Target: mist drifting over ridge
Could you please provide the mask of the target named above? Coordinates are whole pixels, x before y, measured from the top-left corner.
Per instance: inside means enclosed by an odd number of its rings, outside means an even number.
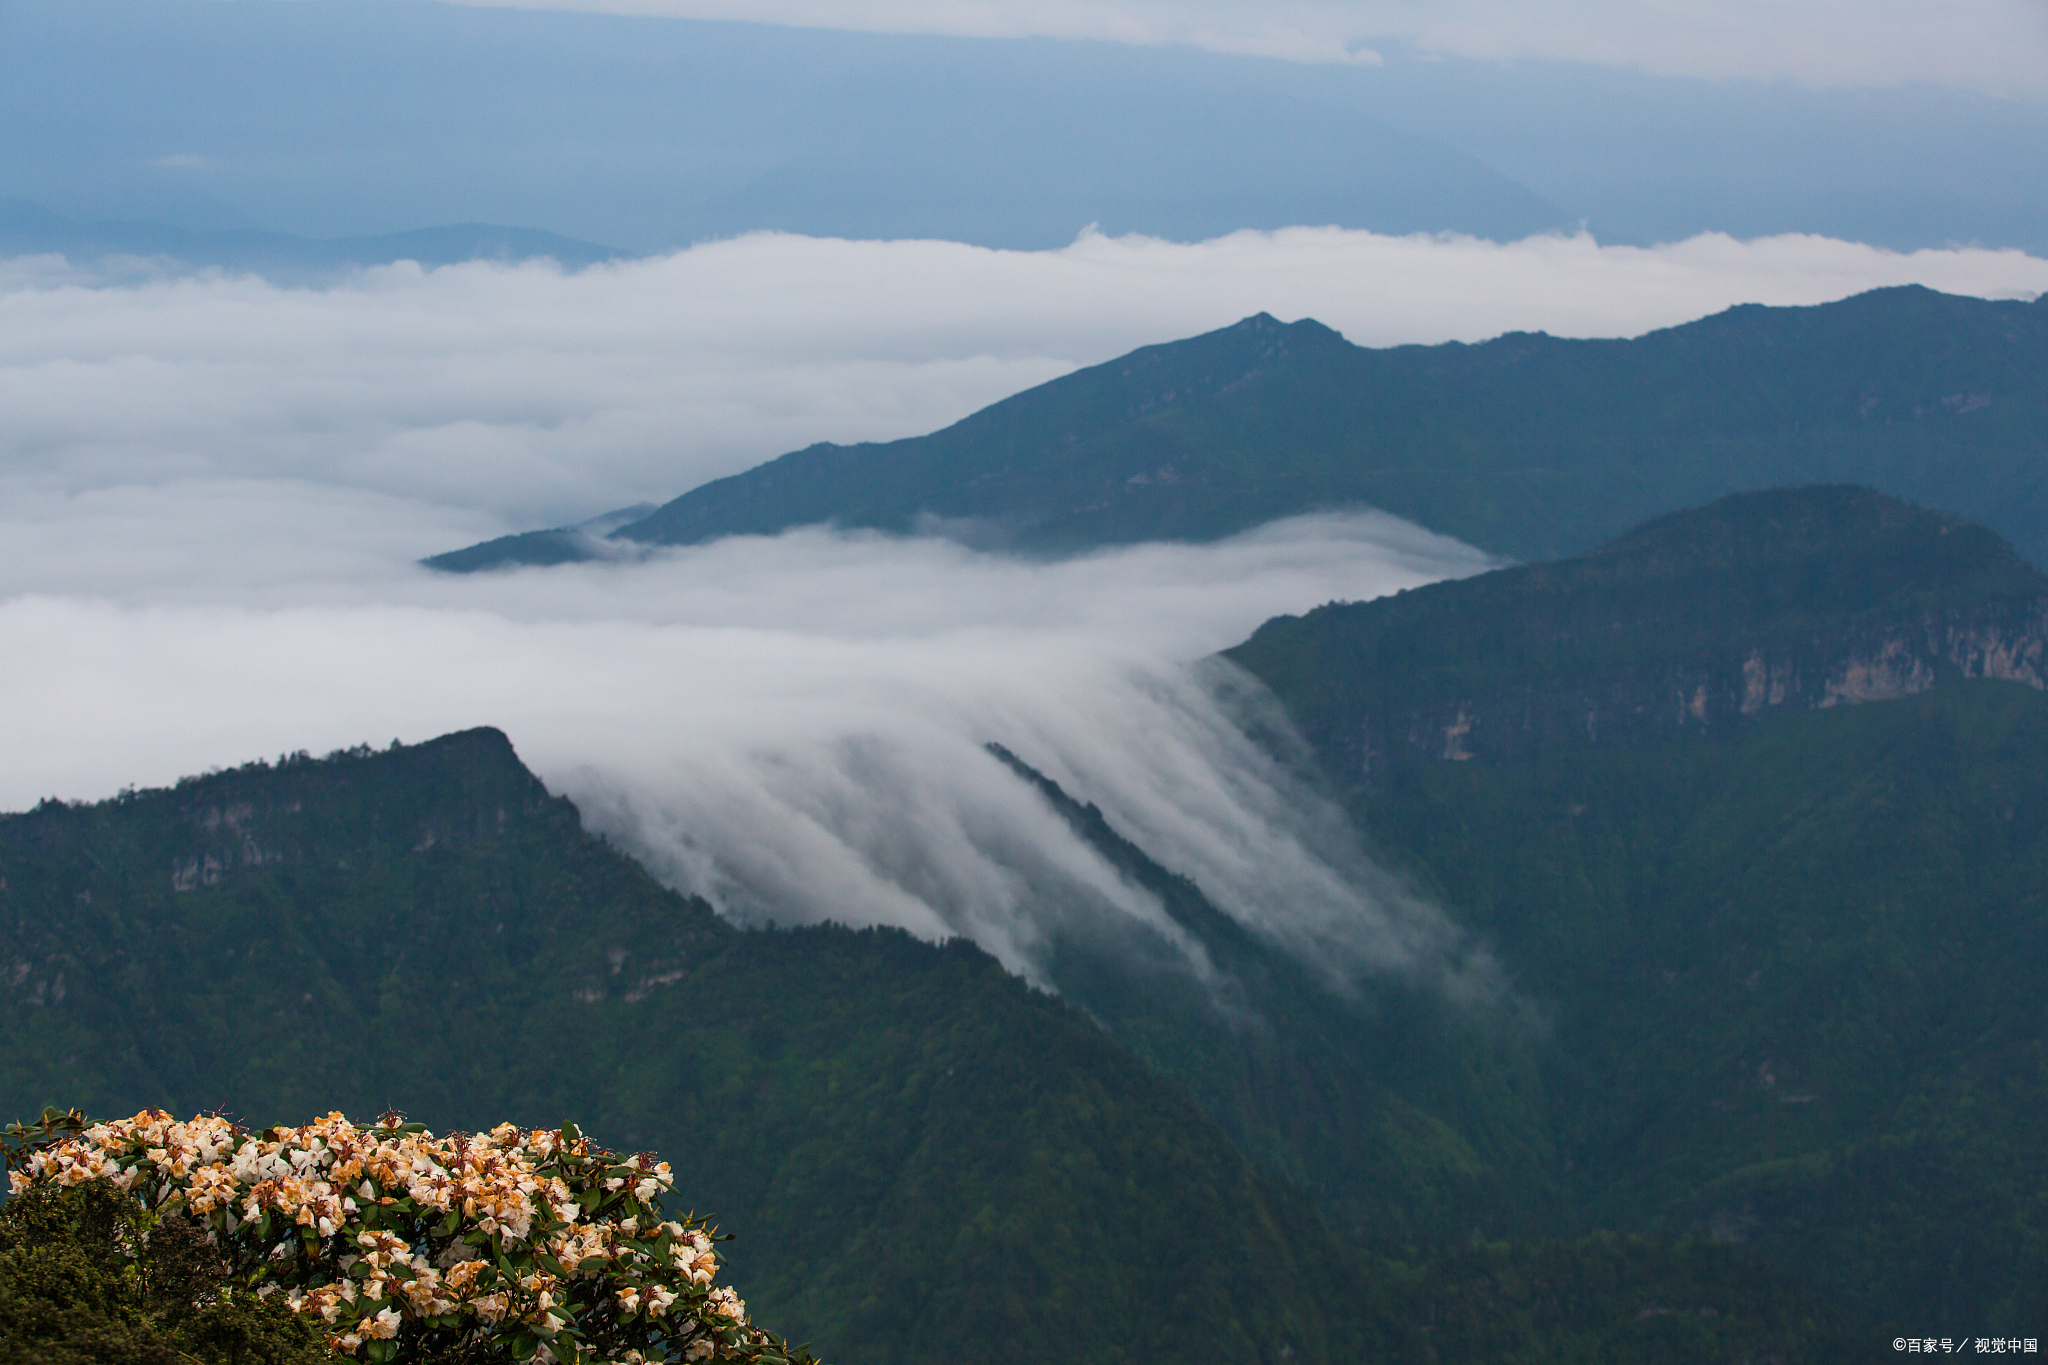
[[[1051,941],[1079,927],[1123,924],[1174,943],[1178,931],[982,746],[998,741],[1104,811],[1114,826],[1240,919],[1336,969],[1458,969],[1468,946],[1367,864],[1328,809],[1237,726],[1259,697],[1198,662],[1274,615],[1484,568],[1473,550],[1372,513],[1305,517],[1209,546],[1145,545],[1050,564],[1018,561],[940,541],[800,531],[603,564],[448,581],[411,562],[450,545],[673,493],[815,439],[860,440],[922,432],[1076,366],[1264,311],[1318,318],[1366,344],[1480,339],[1517,327],[1588,336],[1638,333],[1744,301],[1817,302],[1892,282],[2008,297],[2048,288],[2048,262],[2010,251],[1887,252],[1818,238],[1700,239],[1656,249],[1602,247],[1584,235],[1508,243],[1293,228],[1190,245],[1090,235],[1057,252],[1001,252],[940,242],[850,242],[763,235],[571,274],[545,265],[377,269],[327,289],[285,289],[249,277],[105,278],[48,257],[0,264],[0,395],[16,418],[0,439],[1,623],[20,663],[0,685],[10,764],[0,802],[90,798],[257,756],[498,724],[542,777],[672,884],[704,893],[739,922],[835,920],[970,937],[1034,980]]]
[[[455,580],[410,574],[361,588],[350,604],[140,606],[28,596],[0,605],[0,623],[25,663],[5,684],[14,806],[55,770],[99,770],[102,795],[118,772],[156,782],[223,758],[393,734],[415,740],[484,719],[507,730],[532,768],[670,884],[703,894],[736,922],[891,924],[932,939],[965,934],[1033,980],[1058,933],[1099,933],[1116,921],[1182,942],[1157,902],[1110,867],[983,744],[999,740],[1084,796],[1163,861],[1195,877],[1226,911],[1337,970],[1431,966],[1456,939],[1423,907],[1373,877],[1334,813],[1239,729],[1233,707],[1259,704],[1247,685],[1189,666],[1288,602],[1371,595],[1482,567],[1478,554],[1380,515],[1297,519],[1213,546],[1151,545],[1047,565],[977,553],[948,542],[801,531],[654,556],[646,561]],[[1203,970],[1199,948],[1183,943],[1191,970]]]

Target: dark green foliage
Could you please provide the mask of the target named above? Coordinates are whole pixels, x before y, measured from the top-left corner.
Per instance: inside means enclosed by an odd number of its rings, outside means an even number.
[[[1206,540],[1315,508],[1367,504],[1508,557],[1532,559],[1582,551],[1647,518],[1743,489],[1851,480],[1974,518],[2007,536],[2036,564],[2048,563],[2048,302],[1993,302],[1902,286],[1811,308],[1742,307],[1631,340],[1570,340],[1517,332],[1480,344],[1361,349],[1309,319],[1284,325],[1262,314],[1215,333],[1135,352],[1017,395],[928,436],[881,444],[817,445],[695,490],[613,533],[620,540],[674,545],[822,522],[909,532],[929,517],[972,523],[993,543],[1056,551],[1160,538]],[[501,540],[428,561],[453,570],[589,556],[567,536],[544,533]]]
[[[1283,688],[1296,719],[1315,724],[1329,711],[1359,704],[1361,684],[1370,680],[1373,704],[1390,713],[1522,687],[1539,680],[1614,673],[1661,661],[1735,654],[1820,635],[1846,640],[1861,629],[1971,608],[2031,612],[2048,593],[2048,581],[1985,528],[1855,487],[1819,487],[1740,495],[1658,519],[1580,558],[1523,566],[1418,588],[1367,603],[1331,604],[1306,615],[1273,618],[1227,656]]]
[[[1575,1199],[1596,1224],[1690,1228],[1746,1241],[1842,1295],[1902,1315],[1985,1324],[1978,1334],[2038,1329],[2048,1307],[2048,1020],[2039,1007],[2048,947],[2048,697],[2012,683],[1956,682],[1903,702],[1769,718],[1730,743],[1698,738],[1573,752],[1507,764],[1444,764],[1418,770],[1402,790],[1363,807],[1371,828],[1494,939],[1556,1031],[1552,1086]]]
[[[2039,679],[2042,581],[1984,532],[1850,489],[1744,497],[1652,526],[1578,561],[1515,570],[1277,623],[1234,653],[1298,712],[1380,848],[1492,943],[1549,1028],[1544,1074],[1559,1165],[1551,1176],[1583,1223],[1739,1240],[1910,1332],[1967,1321],[1975,1335],[2037,1331],[2048,1314],[2048,1014],[2048,695],[2017,682],[1962,677],[1946,644],[1917,656],[1921,643],[1967,637],[1999,646],[2012,676]],[[1474,748],[1468,762],[1439,742],[1384,746],[1367,772],[1356,736],[1400,734],[1405,718],[1440,722],[1431,691],[1483,717],[1532,715],[1544,691],[1667,720]],[[1679,708],[1671,677],[1790,648],[1804,671],[1778,704]],[[1880,704],[1824,707],[1825,682],[1867,664],[1872,648],[1929,664]]]
[[[1261,1178],[1200,1112],[1065,1005],[1028,988],[971,945],[928,946],[899,933],[834,929],[740,935],[580,829],[573,807],[547,798],[495,731],[475,731],[414,748],[234,772],[93,807],[50,806],[0,821],[0,960],[10,965],[0,1006],[0,1099],[20,1110],[59,1097],[99,1113],[223,1106],[260,1125],[339,1108],[361,1115],[399,1107],[436,1128],[581,1117],[610,1146],[655,1149],[676,1166],[679,1194],[742,1235],[729,1249],[734,1280],[758,1317],[840,1361],[1241,1359],[1355,1359],[1376,1332],[1370,1287],[1306,1202]]]
[[[51,806],[0,821],[0,903],[6,907],[3,1100],[21,1110],[58,1095],[101,1113],[224,1104],[259,1124],[337,1106],[362,1114],[399,1106],[437,1128],[587,1115],[591,1132],[621,1149],[654,1148],[675,1164],[679,1196],[741,1234],[725,1251],[752,1314],[846,1365],[886,1361],[1673,1361],[1769,1339],[1783,1360],[1832,1360],[1810,1299],[1748,1257],[1654,1244],[1443,1252],[1418,1241],[1459,1215],[1506,1227],[1543,1205],[1549,1157],[1527,1094],[1490,1101],[1501,1073],[1482,1055],[1475,1082],[1430,1077],[1466,1036],[1390,997],[1361,1025],[1315,1004],[1301,975],[1245,939],[1229,959],[1268,1012],[1275,1039],[1251,1047],[1201,1013],[1212,1004],[1160,991],[1110,1021],[1154,1066],[1140,1065],[1083,1015],[1017,981],[972,945],[928,946],[892,930],[737,933],[580,829],[568,804],[546,799],[497,732],[475,731],[414,748],[241,770],[92,807]],[[1307,1170],[1325,1206],[1367,1210],[1369,1249],[1334,1238],[1308,1198],[1257,1172],[1201,1110],[1221,1113],[1269,1170]],[[1101,844],[1226,949],[1229,923],[1104,828]],[[1386,1178],[1394,1194],[1357,1184],[1342,1206],[1325,1171]],[[1716,1306],[1717,1324],[1639,1315],[1673,1304]],[[1188,1077],[1202,1107],[1160,1075]],[[1332,1050],[1382,1047],[1367,1061]]]
[[[1764,1365],[1770,1362],[1858,1360],[1889,1349],[1888,1338],[1731,1248],[1691,1240],[1672,1245],[1610,1234],[1591,1234],[1568,1242],[1509,1245],[1475,1242],[1456,1250],[1424,1254],[1413,1267],[1395,1259],[1384,1263],[1389,1275],[1404,1281],[1403,1312],[1415,1329],[1406,1358],[1421,1362],[1473,1361],[1497,1365],[1601,1365],[1622,1361],[1678,1365]]]
[[[1168,872],[1113,830],[1094,805],[1083,806],[1004,748],[992,746],[999,757],[1036,784],[1074,829],[1136,883],[1153,892],[1182,929],[1204,948],[1217,976],[1197,982],[1177,953],[1130,943],[1062,942],[1050,969],[1063,994],[1094,1016],[1128,1049],[1186,1090],[1259,1166],[1310,1192],[1333,1225],[1359,1239],[1462,1237],[1476,1229],[1492,1235],[1531,1235],[1556,1223],[1565,1206],[1545,1196],[1556,1159],[1548,1141],[1546,1102],[1528,1038],[1517,1021],[1451,1006],[1428,984],[1384,978],[1340,985],[1247,930],[1213,906],[1193,882]]]
[[[0,1362],[23,1365],[307,1365],[331,1359],[315,1323],[291,1313],[281,1302],[232,1291],[226,1266],[200,1227],[177,1215],[158,1219],[108,1182],[92,1182],[72,1188],[42,1187],[13,1198],[0,1211]]]
[[[1137,1360],[1149,1358],[1243,1360],[1350,1359],[1365,1346],[1370,1287],[1304,1202],[1261,1180],[1185,1099],[1123,1057],[1109,1039],[963,943],[935,951],[894,932],[743,935],[696,999],[676,1003],[701,1023],[665,1082],[621,1089],[622,1121],[642,1133],[665,1121],[687,1134],[678,1181],[715,1189],[737,1225],[760,1230],[731,1247],[734,1275],[797,1335],[813,1334],[838,1359]],[[647,1029],[673,1028],[672,1019],[647,1015]]]

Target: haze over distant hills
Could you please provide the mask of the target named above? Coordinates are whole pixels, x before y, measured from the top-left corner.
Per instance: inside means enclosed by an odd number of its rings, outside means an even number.
[[[60,254],[72,260],[89,262],[127,256],[179,266],[253,271],[279,283],[317,283],[354,268],[411,260],[428,267],[478,260],[522,260],[546,257],[570,269],[620,257],[622,252],[540,230],[472,223],[353,238],[311,238],[254,230],[197,231],[149,222],[78,222],[23,200],[0,199],[0,255]]]
[[[208,231],[260,227],[311,236],[380,235],[434,221],[512,221],[647,252],[760,228],[859,238],[939,238],[1020,249],[1065,245],[1086,225],[1194,240],[1246,228],[1335,223],[1387,232],[1458,231],[1501,239],[1572,227],[1575,216],[1499,171],[1427,134],[1298,96],[1281,64],[1064,43],[984,43],[358,0],[271,4],[82,2],[76,10],[10,13],[0,104],[38,136],[0,152],[0,187],[76,218],[160,221]]]
[[[1201,337],[1146,348],[1021,393],[929,436],[858,446],[817,445],[691,491],[600,540],[576,529],[506,537],[426,561],[450,571],[549,562],[824,523],[897,532],[934,528],[1027,551],[1064,552],[1151,539],[1207,540],[1314,509],[1367,504],[1501,555],[1533,559],[1586,549],[1641,519],[1738,489],[1818,481],[1856,480],[1985,521],[2039,563],[2048,563],[2048,300],[1995,302],[1900,286],[1805,309],[1746,306],[1630,340],[1569,340],[1516,332],[1479,345],[1361,349],[1311,319],[1285,325],[1264,314]]]
[[[1428,60],[1393,46],[1383,68],[1329,66],[1110,43],[918,37],[382,0],[223,4],[210,0],[1,3],[0,116],[16,134],[0,150],[0,190],[80,221],[153,222],[206,231],[263,229],[319,238],[378,236],[437,223],[506,222],[644,253],[754,229],[1041,248],[1068,243],[1085,224],[1188,241],[1246,228],[1332,224],[1385,232],[1458,231],[1500,240],[1585,224],[1603,241],[1649,243],[1720,230],[1740,236],[1807,231],[1905,249],[1960,242],[2048,250],[2048,109],[1935,87],[1827,91],[1783,83],[1659,77],[1571,63]]]

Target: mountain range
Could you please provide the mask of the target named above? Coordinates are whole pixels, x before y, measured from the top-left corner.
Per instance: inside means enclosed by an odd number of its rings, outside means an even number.
[[[180,268],[214,268],[256,273],[281,284],[319,283],[356,269],[408,260],[429,267],[481,260],[507,261],[546,258],[571,269],[620,258],[625,252],[540,230],[473,223],[369,236],[315,238],[258,230],[198,231],[155,223],[127,221],[78,221],[19,199],[0,199],[0,257],[58,254],[80,264],[130,257]]]
[[[167,222],[205,230],[261,226],[314,236],[369,235],[422,222],[519,222],[645,254],[762,229],[861,239],[942,239],[1008,249],[1058,249],[1089,225],[1191,241],[1248,229],[1329,223],[1390,233],[1458,231],[1504,241],[1574,227],[1579,216],[1420,124],[1368,112],[1294,65],[1172,48],[1057,41],[966,41],[761,24],[379,0],[299,0],[282,10],[187,0],[76,0],[61,9],[0,6],[11,42],[0,54],[0,117],[22,133],[0,149],[0,186],[75,217]]]
[[[0,917],[5,943],[0,1096],[16,1107],[58,1095],[95,1111],[224,1108],[258,1124],[337,1107],[364,1113],[396,1106],[444,1128],[581,1115],[590,1130],[627,1149],[649,1144],[674,1163],[683,1195],[742,1234],[728,1260],[757,1317],[818,1341],[834,1360],[1486,1359],[1492,1343],[1584,1340],[1679,1344],[1704,1361],[1726,1348],[1805,1346],[1842,1340],[1841,1313],[1730,1248],[1596,1235],[1569,1243],[1369,1250],[1334,1233],[1301,1191],[1261,1173],[1185,1093],[1078,1011],[1026,986],[971,944],[926,945],[898,932],[821,928],[740,933],[594,837],[518,763],[503,734],[481,729],[406,748],[281,758],[85,807],[52,802],[0,822]],[[1645,1298],[1677,1298],[1692,1320],[1640,1323]]]
[[[1374,61],[1304,62],[1159,45],[1039,38],[947,38],[619,13],[628,6],[472,6],[400,0],[296,0],[282,7],[197,0],[1,0],[0,188],[77,218],[169,223],[192,229],[265,228],[321,237],[470,221],[526,224],[643,253],[760,228],[840,237],[937,238],[1001,248],[1060,248],[1087,224],[1190,242],[1248,228],[1332,225],[1390,233],[1457,232],[1499,241],[1584,227],[1603,243],[1650,246],[1717,231],[1742,239],[1801,232],[1903,252],[1963,243],[2048,252],[2048,105],[1937,84],[1837,87],[1825,81],[1699,78],[1595,61],[1465,56],[1376,41]]]
[[[426,560],[445,571],[552,563],[822,523],[900,533],[934,531],[1025,552],[1057,554],[1154,539],[1209,540],[1305,511],[1370,505],[1513,560],[1585,552],[1645,519],[1747,489],[1851,481],[1983,522],[2036,564],[2048,563],[2048,485],[2038,476],[2048,445],[2048,301],[1983,301],[1905,285],[1813,307],[1745,306],[1629,340],[1578,340],[1515,332],[1481,344],[1360,348],[1312,320],[1283,323],[1263,314],[1193,339],[1145,348],[1017,394],[930,435],[884,443],[815,445],[694,489],[600,537],[571,527],[509,536]]]
[[[262,1122],[318,1107],[403,1108],[439,1126],[577,1116],[613,1143],[654,1146],[735,1231],[733,1273],[763,1318],[839,1360],[1842,1360],[1919,1323],[1967,1321],[1999,1335],[2036,1330],[2048,1311],[2048,1152],[2035,1120],[2048,1094],[2038,983],[2048,964],[2048,695],[2041,690],[2048,581],[1990,530],[1859,487],[1819,487],[1735,496],[1648,523],[1588,553],[1272,621],[1226,657],[1278,697],[1381,861],[1499,961],[1503,994],[1475,1002],[1393,972],[1343,985],[1231,917],[1015,752],[999,756],[1211,957],[1217,978],[1199,984],[1138,942],[1071,935],[1051,955],[1054,996],[1031,990],[971,945],[836,928],[739,932],[587,832],[488,729],[385,751],[289,757],[85,806],[53,802],[0,821],[0,1100],[16,1108],[224,1105]]]

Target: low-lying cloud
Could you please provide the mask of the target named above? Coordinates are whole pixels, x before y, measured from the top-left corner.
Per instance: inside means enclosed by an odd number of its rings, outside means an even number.
[[[1423,905],[1374,882],[1331,811],[1236,727],[1228,694],[1188,666],[1283,607],[1376,594],[1482,566],[1475,552],[1381,515],[1299,518],[1215,546],[1138,546],[1059,563],[1027,563],[936,541],[802,531],[665,553],[650,560],[454,579],[405,566],[289,604],[252,589],[206,604],[22,596],[0,606],[14,664],[0,685],[0,802],[17,808],[46,793],[88,797],[255,755],[431,735],[484,722],[504,727],[535,771],[671,884],[705,894],[735,920],[899,925],[930,939],[964,933],[1034,980],[1055,937],[1122,924],[1181,941],[1159,905],[1081,842],[1031,788],[982,747],[997,740],[1102,807],[1122,830],[1245,921],[1339,969],[1440,967],[1458,939]],[[1190,970],[1205,971],[1198,947],[1180,944]]]
[[[0,567],[0,592],[77,585],[111,549],[101,586],[119,592],[151,545],[176,547],[157,574],[176,580],[226,553],[244,573],[261,554],[265,573],[325,575],[348,555],[430,554],[503,531],[564,523],[643,500],[659,501],[814,440],[890,439],[932,430],[1012,392],[1136,347],[1222,327],[1256,311],[1319,319],[1364,345],[1480,339],[1518,328],[1576,336],[1637,334],[1743,302],[1814,303],[1905,281],[1995,297],[2048,290],[2048,261],[2011,251],[1948,250],[1899,254],[1813,236],[1740,241],[1713,234],[1658,248],[1603,247],[1584,235],[1505,243],[1302,228],[1188,244],[1087,235],[1057,252],[998,251],[942,242],[858,242],[763,234],[569,274],[545,264],[376,268],[332,289],[281,288],[252,277],[133,278],[40,257],[0,264],[0,476],[10,549]],[[157,520],[154,534],[100,546],[90,528],[107,517]]]
[[[1317,317],[1365,344],[1480,339],[1514,327],[1574,335],[1629,335],[1743,302],[1810,303],[1904,281],[1999,297],[2048,289],[2048,260],[1964,249],[1899,255],[1820,238],[1700,239],[1654,249],[1605,248],[1584,237],[1496,243],[1295,228],[1188,245],[1087,235],[1060,252],[999,252],[940,242],[848,242],[761,235],[572,274],[544,264],[378,269],[324,289],[41,258],[0,264],[0,631],[10,658],[0,682],[0,806],[97,797],[251,757],[500,725],[540,774],[675,885],[704,893],[740,921],[836,919],[974,937],[1020,973],[1038,975],[1050,940],[1083,924],[1128,924],[1177,942],[1156,901],[1123,880],[982,746],[998,741],[1103,809],[1120,830],[1248,923],[1339,969],[1453,965],[1466,948],[1437,915],[1371,871],[1331,811],[1234,723],[1259,698],[1198,662],[1273,615],[1479,569],[1475,552],[1381,516],[1306,517],[1211,546],[1136,546],[1059,563],[1022,563],[944,542],[798,531],[609,563],[458,579],[426,573],[413,559],[488,535],[662,497],[816,439],[883,439],[932,429],[1023,387],[1136,347],[1226,325],[1254,311]]]

